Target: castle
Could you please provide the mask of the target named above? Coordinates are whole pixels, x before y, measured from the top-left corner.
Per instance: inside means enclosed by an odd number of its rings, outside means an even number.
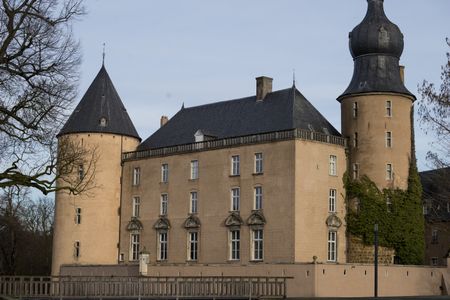
[[[366,174],[380,188],[407,189],[409,164],[412,158],[412,109],[415,97],[403,84],[403,68],[398,64],[403,48],[403,36],[398,27],[387,19],[383,9],[383,0],[368,0],[368,9],[364,20],[350,32],[350,50],[354,60],[354,74],[347,89],[337,99],[341,105],[341,134],[324,118],[294,85],[283,90],[273,91],[271,77],[256,77],[256,94],[248,97],[192,107],[182,107],[170,120],[163,115],[160,129],[142,142],[104,66],[100,70],[89,88],[59,134],[59,138],[65,137],[89,147],[95,147],[99,154],[94,171],[80,164],[76,176],[85,177],[87,172],[95,172],[95,188],[87,194],[71,195],[59,190],[56,195],[55,224],[52,274],[62,274],[64,267],[90,265],[134,266],[138,264],[143,253],[148,260],[144,262],[149,269],[164,273],[164,267],[171,271],[192,267],[208,272],[208,266],[254,268],[255,272],[270,272],[278,267],[312,262],[333,265],[350,262],[345,220],[346,208],[343,180],[345,172],[355,179]]]

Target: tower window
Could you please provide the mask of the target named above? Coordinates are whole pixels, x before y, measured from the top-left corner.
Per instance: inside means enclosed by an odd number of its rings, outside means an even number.
[[[393,168],[392,164],[386,164],[386,180],[392,180],[393,178]]]
[[[330,155],[329,160],[329,175],[337,176],[337,157],[334,155]]]
[[[168,182],[169,174],[169,169],[168,164],[162,164],[161,169],[161,180],[163,183],[167,183]]]
[[[78,259],[80,256],[80,241],[75,241],[74,244],[74,255],[75,259]]]
[[[355,132],[353,138],[353,144],[354,148],[357,148],[358,146],[358,134],[359,133]]]
[[[194,192],[190,192],[190,213],[197,213],[198,211],[198,194],[195,190]]]
[[[189,178],[193,180],[198,179],[198,172],[199,164],[198,160],[192,160],[191,163],[191,178]]]
[[[82,164],[81,163],[78,167],[78,176],[80,181],[83,180],[84,176],[85,176],[84,169],[84,165]]]
[[[168,194],[161,194],[160,209],[160,214],[163,215],[167,215],[168,211]]]
[[[232,156],[231,163],[231,175],[236,176],[240,174],[240,159],[239,155],[234,155],[236,156]]]
[[[436,229],[432,229],[432,236],[431,243],[434,244],[438,244],[438,230]]]
[[[330,189],[329,192],[329,212],[336,212],[336,196],[337,192],[336,189]]]
[[[240,189],[239,187],[237,188],[232,188],[231,193],[231,210],[234,211],[239,211],[240,207]]]
[[[100,126],[102,127],[106,127],[107,125],[107,119],[105,117],[101,117],[103,118],[100,118],[99,123]]]
[[[261,153],[255,153],[255,172],[256,174],[260,174],[263,173],[263,154]]]
[[[136,196],[137,197],[133,197],[133,214],[132,216],[137,218],[140,217],[140,197]]]
[[[353,118],[357,118],[358,114],[358,104],[357,102],[353,102]]]
[[[334,231],[329,231],[328,234],[328,253],[327,260],[331,262],[335,262],[337,257],[337,233]]]
[[[387,117],[391,117],[392,115],[392,103],[389,99],[388,102],[387,100],[385,105],[386,111],[386,115]]]
[[[355,180],[359,178],[359,164],[357,163],[353,163],[352,167],[353,179],[355,179]]]
[[[135,167],[133,170],[133,185],[136,186],[140,184],[140,169],[139,167]]]
[[[392,132],[389,131],[385,133],[385,143],[386,147],[391,148],[392,146]]]
[[[76,224],[81,224],[81,208],[77,207],[79,208],[76,208],[75,221]]]
[[[263,193],[263,191],[262,186],[256,186],[254,189],[254,194],[255,198],[254,207],[255,210],[259,210],[262,209]]]

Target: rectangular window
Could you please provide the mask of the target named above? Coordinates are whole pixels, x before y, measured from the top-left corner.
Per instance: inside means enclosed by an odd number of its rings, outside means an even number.
[[[168,194],[161,194],[160,212],[161,215],[167,215],[168,211]]]
[[[438,257],[432,257],[431,260],[431,265],[436,266],[438,265]]]
[[[261,229],[255,229],[257,230],[252,230],[252,260],[263,260],[263,230]]]
[[[385,135],[385,143],[386,147],[391,148],[392,146],[392,132],[386,132]]]
[[[393,178],[393,169],[392,164],[386,164],[386,180],[392,180]]]
[[[192,261],[196,261],[198,258],[198,232],[194,231],[195,232],[189,232],[188,234],[189,238],[188,251],[188,260]]]
[[[357,148],[358,146],[358,134],[359,133],[355,132],[353,138],[353,144],[354,148]]]
[[[337,254],[337,246],[336,248],[337,242],[337,233],[334,231],[329,231],[328,234],[328,255],[327,260],[333,262],[337,261],[336,260]]]
[[[75,219],[75,223],[77,224],[81,224],[81,208],[76,208],[75,213],[76,211]]]
[[[140,184],[140,169],[139,167],[135,167],[133,170],[133,186],[136,186]]]
[[[168,248],[168,236],[167,232],[159,232],[158,237],[158,245],[157,254],[158,260],[167,260]]]
[[[236,176],[240,174],[240,159],[239,155],[234,155],[236,156],[232,156],[231,163],[231,175],[232,175]]]
[[[132,217],[136,217],[136,218],[140,216],[140,197],[136,196],[134,197],[133,198],[133,212]]]
[[[240,188],[232,188],[231,193],[231,210],[234,211],[239,211],[240,207]]]
[[[139,259],[140,245],[140,235],[137,233],[132,233],[130,236],[130,261],[136,261]]]
[[[80,256],[80,241],[75,241],[74,244],[74,255],[75,259],[78,259]]]
[[[392,115],[392,102],[388,100],[387,102],[386,100],[386,107],[385,105],[386,111],[386,115],[387,117],[391,117]]]
[[[78,176],[80,181],[83,180],[85,174],[84,173],[84,165],[82,164],[81,163],[78,167]]]
[[[198,193],[196,192],[190,192],[190,213],[197,213],[198,211]]]
[[[240,230],[231,230],[229,234],[230,234],[230,260],[239,260],[240,258]]]
[[[191,178],[189,178],[193,180],[198,179],[198,172],[199,164],[198,160],[195,160],[191,161]]]
[[[437,229],[433,229],[432,232],[432,236],[431,243],[434,244],[438,244],[438,231]]]
[[[258,186],[254,188],[254,194],[255,198],[254,207],[255,210],[259,210],[262,209],[263,197],[263,190],[261,186]]]
[[[358,104],[357,102],[353,102],[353,118],[357,118],[358,114]]]
[[[392,212],[392,201],[390,197],[388,195],[386,198],[386,204],[387,210],[388,212]]]
[[[169,178],[169,169],[168,164],[162,164],[161,169],[161,180],[163,183],[167,183]]]
[[[256,174],[260,174],[263,173],[263,154],[261,153],[255,153],[255,172]]]
[[[329,175],[337,176],[337,157],[334,155],[330,155],[329,160]]]
[[[330,189],[329,192],[329,212],[336,212],[336,196],[337,192],[336,189]]]
[[[359,178],[359,164],[357,163],[353,163],[352,168],[353,179],[355,179],[355,180]]]
[[[447,212],[450,213],[450,202],[447,202]]]
[[[122,262],[124,261],[124,253],[120,253],[119,256],[119,261]]]
[[[428,208],[427,204],[423,204],[423,215],[427,215],[428,213]]]

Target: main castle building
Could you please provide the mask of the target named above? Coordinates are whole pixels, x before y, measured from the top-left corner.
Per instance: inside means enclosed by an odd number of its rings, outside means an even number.
[[[343,179],[346,173],[356,179],[365,174],[380,188],[407,189],[408,169],[412,155],[412,107],[415,97],[403,85],[403,69],[398,65],[403,49],[403,36],[398,27],[387,19],[383,10],[383,0],[368,0],[368,10],[364,19],[350,34],[350,50],[354,60],[354,73],[348,88],[337,98],[341,105],[342,133],[335,129],[294,86],[276,91],[272,91],[272,78],[256,77],[256,94],[248,97],[193,107],[182,107],[170,120],[162,116],[160,129],[142,142],[104,66],[98,74],[59,134],[59,138],[67,138],[95,149],[99,155],[95,162],[95,168],[79,165],[79,175],[94,171],[95,188],[82,195],[70,195],[63,191],[56,192],[53,274],[60,274],[62,267],[70,265],[132,265],[138,263],[142,253],[146,254],[148,267],[197,265],[247,266],[319,262],[332,264],[352,261],[347,255],[350,242],[346,234],[346,206]]]

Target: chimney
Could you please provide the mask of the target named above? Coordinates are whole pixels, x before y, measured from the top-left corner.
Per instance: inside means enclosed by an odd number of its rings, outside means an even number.
[[[169,120],[169,118],[167,116],[163,115],[162,117],[161,115],[160,123],[160,127],[164,126]]]
[[[400,77],[403,84],[404,84],[404,72],[405,66],[400,65],[399,67]]]
[[[272,83],[273,79],[269,77],[263,76],[256,78],[256,100],[259,101],[264,99],[267,94],[272,92]]]

